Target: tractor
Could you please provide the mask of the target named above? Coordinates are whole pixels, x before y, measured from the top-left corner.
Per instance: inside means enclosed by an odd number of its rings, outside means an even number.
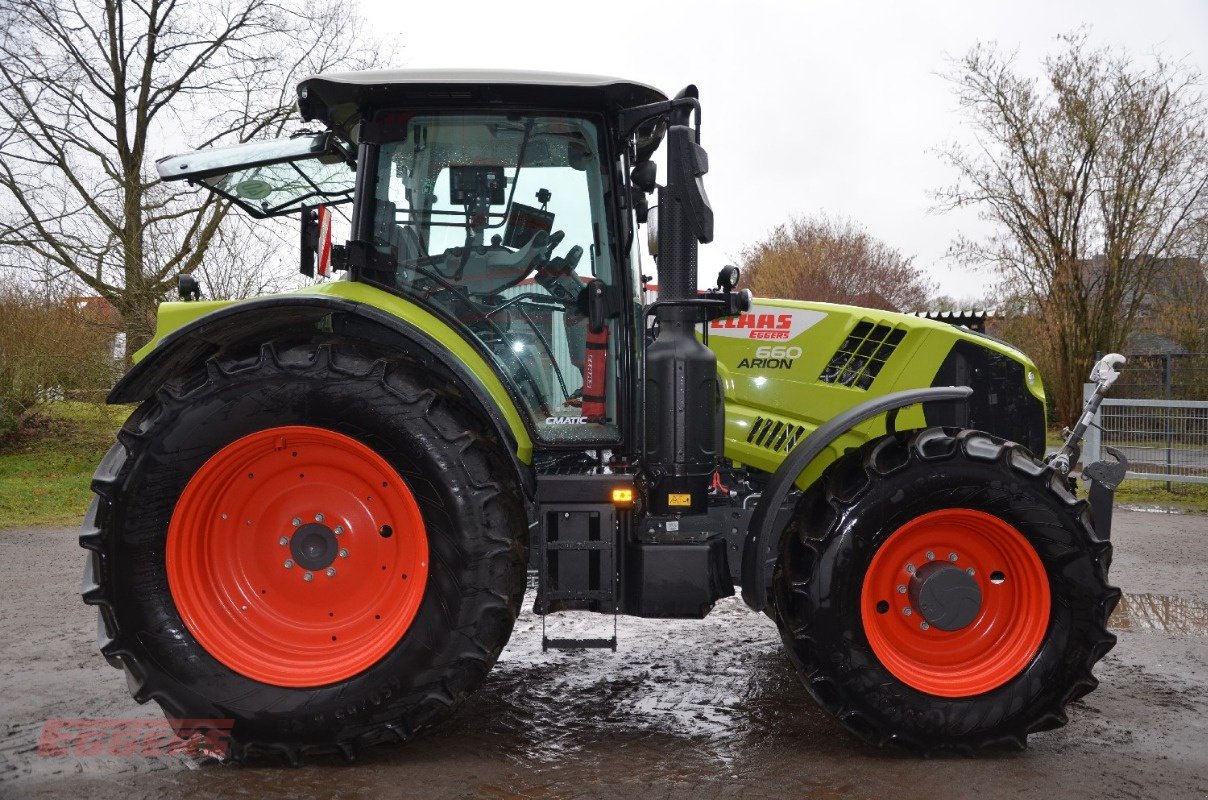
[[[728,266],[710,291],[698,289],[698,247],[714,236],[697,88],[670,97],[641,82],[544,72],[399,70],[320,74],[297,84],[297,108],[308,128],[285,139],[189,152],[156,162],[161,180],[192,182],[257,218],[298,215],[305,289],[235,302],[201,299],[196,279],[182,275],[179,301],[160,305],[155,334],[107,400],[136,406],[96,471],[80,541],[87,552],[82,598],[99,610],[98,646],[138,702],[156,701],[173,724],[225,721],[232,756],[355,753],[374,742],[407,741],[449,714],[482,683],[508,641],[531,580],[545,648],[617,648],[616,616],[699,619],[730,595],[773,620],[804,689],[860,740],[920,752],[1025,746],[1029,734],[1063,725],[1068,705],[1097,686],[1091,669],[1116,641],[1105,625],[1120,593],[1108,583],[1111,499],[1123,465],[1105,461],[1077,470],[1083,421],[1047,461],[1045,394],[1035,363],[995,338],[923,317],[835,304],[754,298]],[[564,610],[597,612],[603,633],[597,639],[550,636]],[[1119,357],[1096,365],[1094,405],[1109,388]],[[1090,500],[1078,498],[1076,479],[1087,480]],[[663,148],[665,185],[652,157]]]

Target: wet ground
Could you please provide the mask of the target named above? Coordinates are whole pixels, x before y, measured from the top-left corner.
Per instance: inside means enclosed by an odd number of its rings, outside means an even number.
[[[376,747],[353,766],[331,757],[294,770],[271,762],[239,767],[174,757],[95,758],[38,756],[35,745],[45,719],[58,717],[157,718],[158,708],[133,704],[119,675],[94,652],[95,615],[75,595],[82,559],[73,530],[0,531],[0,563],[5,564],[0,647],[0,796],[133,800],[163,797],[400,797],[481,798],[641,797],[920,798],[1208,798],[1208,517],[1118,511],[1113,580],[1127,593],[1112,623],[1121,640],[1096,671],[1102,687],[1071,708],[1068,727],[1032,737],[1028,752],[922,759],[863,746],[815,708],[796,683],[771,622],[730,598],[702,623],[621,619],[619,652],[540,653],[541,619],[523,615],[503,658],[484,686],[451,720],[410,745]],[[591,615],[558,615],[549,619],[551,634],[584,634],[611,624]]]

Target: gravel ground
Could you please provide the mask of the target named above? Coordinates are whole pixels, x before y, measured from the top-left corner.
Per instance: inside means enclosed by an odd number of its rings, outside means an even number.
[[[546,798],[590,796],[692,797],[931,798],[1208,798],[1208,516],[1119,511],[1113,579],[1127,594],[1113,621],[1121,641],[1096,670],[1102,687],[1071,708],[1069,726],[1032,737],[1028,752],[923,759],[862,746],[818,710],[796,683],[771,622],[730,598],[703,622],[620,620],[619,652],[540,653],[541,620],[526,612],[498,666],[480,691],[451,720],[409,745],[375,747],[353,766],[331,757],[293,770],[272,762],[240,767],[179,757],[84,758],[38,756],[35,745],[45,719],[62,717],[157,718],[158,707],[133,704],[120,677],[94,651],[95,614],[76,597],[82,558],[73,530],[0,531],[0,562],[5,563],[5,611],[0,624],[0,796],[133,800],[164,797],[351,797]],[[549,618],[551,633],[580,634],[611,627],[607,618],[565,613]]]

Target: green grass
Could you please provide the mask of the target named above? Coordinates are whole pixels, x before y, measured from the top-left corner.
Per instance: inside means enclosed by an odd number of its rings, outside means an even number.
[[[1117,490],[1115,496],[1117,504],[1155,506],[1193,512],[1208,512],[1208,484],[1172,483],[1172,491],[1167,491],[1165,483],[1145,480],[1126,480]]]
[[[0,528],[79,523],[91,499],[90,480],[95,467],[114,440],[115,433],[132,409],[124,406],[110,407],[81,403],[65,402],[52,405],[19,435],[0,442]],[[1167,491],[1163,482],[1125,481],[1116,494],[1117,503],[1173,508],[1187,511],[1208,512],[1208,484],[1173,484],[1173,491]],[[1060,446],[1060,441],[1050,432],[1049,445]]]
[[[1116,504],[1159,507],[1191,512],[1208,512],[1208,484],[1183,483],[1173,482],[1169,491],[1165,482],[1128,479],[1118,488],[1115,494]],[[1057,431],[1049,430],[1046,435],[1046,445],[1050,450],[1060,448],[1065,442]],[[1084,490],[1079,493],[1085,497]],[[1086,484],[1079,484],[1084,488]]]
[[[83,403],[66,402],[50,405],[43,414],[29,422],[21,432],[0,442],[0,528],[36,525],[74,524],[79,522],[91,501],[90,478],[102,456],[113,442],[115,433],[131,410],[127,407],[109,407]]]

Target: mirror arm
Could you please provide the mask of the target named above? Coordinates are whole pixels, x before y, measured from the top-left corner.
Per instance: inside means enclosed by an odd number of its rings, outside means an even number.
[[[699,100],[693,96],[679,96],[671,101],[665,101],[622,109],[619,115],[619,130],[622,140],[627,140],[640,125],[657,117],[669,115],[678,110],[687,109],[693,109],[695,117],[695,124],[699,138],[700,119],[701,109]]]

